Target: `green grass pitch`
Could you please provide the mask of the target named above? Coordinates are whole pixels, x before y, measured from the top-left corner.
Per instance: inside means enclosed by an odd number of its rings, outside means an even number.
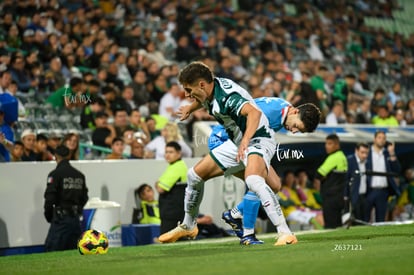
[[[280,247],[274,247],[274,235],[263,235],[259,237],[265,241],[265,245],[247,246],[240,246],[237,239],[232,237],[206,241],[189,241],[172,244],[162,244],[116,248],[110,248],[106,255],[81,255],[75,250],[69,251],[0,257],[0,274],[151,274],[251,274],[255,275],[268,274],[365,274],[414,274],[414,224],[409,225],[365,226],[358,226],[347,229],[340,229],[312,234],[298,234],[299,244]]]

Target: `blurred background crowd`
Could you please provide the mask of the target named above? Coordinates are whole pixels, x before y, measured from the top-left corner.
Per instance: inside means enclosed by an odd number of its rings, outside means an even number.
[[[253,97],[281,97],[296,105],[311,101],[319,106],[323,114],[322,122],[328,125],[349,124],[370,124],[382,126],[403,126],[414,124],[414,32],[409,14],[414,10],[414,2],[391,0],[290,0],[257,1],[249,0],[196,1],[130,0],[107,1],[87,0],[24,0],[20,1],[4,0],[0,5],[0,94],[10,94],[18,100],[18,120],[9,122],[0,106],[0,123],[4,134],[9,126],[12,135],[2,137],[14,143],[14,147],[3,151],[2,161],[30,161],[53,160],[53,149],[62,142],[72,150],[72,159],[164,158],[164,146],[170,141],[180,141],[184,158],[192,156],[192,124],[196,121],[212,119],[203,109],[195,113],[189,121],[177,123],[176,112],[180,106],[190,104],[176,78],[181,67],[194,60],[201,60],[213,69],[217,76],[231,78],[246,88]]]

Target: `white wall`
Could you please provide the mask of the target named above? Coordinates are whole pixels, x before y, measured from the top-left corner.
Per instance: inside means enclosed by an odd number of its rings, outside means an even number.
[[[20,163],[0,163],[0,247],[16,247],[43,244],[46,237],[49,226],[43,215],[44,192],[46,187],[46,179],[49,172],[55,168],[56,162],[43,162],[33,163],[24,162]],[[153,185],[167,165],[165,161],[146,160],[105,161],[83,161],[71,162],[74,166],[85,174],[89,191],[89,197],[100,197],[101,199],[114,201],[121,204],[121,224],[127,224],[131,222],[133,209],[135,205],[133,192],[136,187],[145,182]],[[204,198],[199,211],[205,214],[211,214],[218,225],[223,227],[227,226],[221,220],[222,211],[233,206],[240,200],[244,192],[244,184],[236,178],[225,179],[221,177],[208,181],[205,185]],[[186,163],[190,167],[200,159],[185,159]]]

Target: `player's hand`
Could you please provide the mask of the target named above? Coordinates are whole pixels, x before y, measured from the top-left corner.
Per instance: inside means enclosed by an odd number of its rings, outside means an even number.
[[[191,113],[191,105],[184,105],[186,106],[181,106],[179,109],[176,113],[177,116],[179,117],[180,121],[186,120],[190,115]]]
[[[248,149],[249,141],[242,139],[241,143],[240,143],[238,152],[237,159],[236,157],[237,162],[243,161],[245,158],[246,154],[248,151]]]

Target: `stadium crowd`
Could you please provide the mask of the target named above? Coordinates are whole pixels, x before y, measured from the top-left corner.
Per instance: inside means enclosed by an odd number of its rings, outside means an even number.
[[[414,53],[414,35],[406,36],[369,27],[364,22],[364,17],[392,18],[392,11],[401,9],[397,1],[364,0],[352,1],[285,1],[213,0],[203,1],[121,0],[115,1],[5,0],[1,2],[0,41],[0,94],[9,93],[18,99],[19,119],[8,126],[3,123],[1,132],[6,133],[5,127],[10,127],[12,134],[1,139],[2,143],[13,142],[15,147],[2,150],[4,161],[29,161],[52,160],[54,148],[64,139],[72,153],[72,159],[79,159],[79,142],[89,143],[107,149],[103,155],[90,154],[90,158],[163,158],[162,151],[166,142],[177,141],[191,152],[192,122],[212,119],[204,110],[198,111],[189,122],[175,123],[178,108],[189,103],[177,80],[179,69],[192,60],[201,60],[212,68],[217,76],[230,78],[240,83],[255,97],[281,97],[296,105],[306,102],[316,103],[323,113],[322,122],[331,125],[346,123],[361,123],[385,126],[402,126],[414,124],[414,65],[412,57]]]

